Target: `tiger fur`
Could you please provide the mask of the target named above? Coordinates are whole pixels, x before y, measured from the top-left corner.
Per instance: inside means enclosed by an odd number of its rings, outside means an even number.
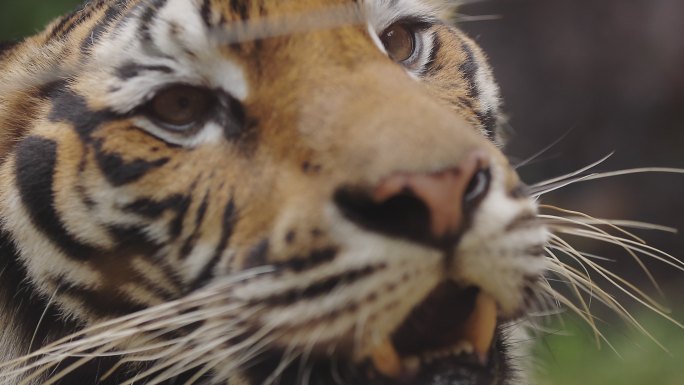
[[[58,20],[37,35],[2,47],[0,64],[0,362],[12,362],[82,330],[177,302],[196,320],[156,335],[141,330],[110,345],[81,352],[93,355],[77,365],[80,356],[60,356],[47,366],[0,374],[2,384],[222,384],[333,383],[512,385],[528,384],[517,360],[514,322],[529,311],[549,266],[544,254],[548,230],[536,219],[537,207],[500,149],[502,116],[498,89],[481,49],[450,22],[454,6],[443,0],[97,0]],[[453,347],[464,335],[443,336],[476,330],[476,340],[487,333],[479,323],[455,330],[431,318],[422,332],[411,329],[425,305],[453,323],[465,325],[484,294],[495,307],[496,333],[484,351],[464,346],[453,358],[428,358],[431,353]],[[136,348],[183,340],[181,351],[152,349],[164,356],[134,360]],[[453,194],[455,212],[446,216],[432,192]],[[171,124],[194,102],[204,107],[188,124]],[[216,300],[191,305],[189,297],[221,288]],[[397,60],[406,41],[395,41],[407,32],[412,40],[410,58]],[[178,355],[194,353],[195,359],[162,366]],[[317,24],[301,25],[309,14]],[[44,356],[33,356],[25,365],[40,361]]]

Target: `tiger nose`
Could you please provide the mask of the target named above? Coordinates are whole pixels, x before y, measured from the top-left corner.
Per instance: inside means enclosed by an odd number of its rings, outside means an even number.
[[[398,173],[385,178],[366,195],[358,190],[343,190],[336,192],[336,203],[347,217],[358,224],[369,229],[389,235],[432,244],[458,236],[466,226],[474,211],[488,193],[491,180],[488,158],[481,152],[473,152],[455,167],[432,173]]]

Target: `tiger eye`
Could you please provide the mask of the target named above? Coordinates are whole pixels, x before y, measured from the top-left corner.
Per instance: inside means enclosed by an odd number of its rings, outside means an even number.
[[[414,31],[408,26],[397,22],[385,30],[382,34],[380,38],[389,56],[394,60],[401,63],[410,59],[414,55],[416,44]]]
[[[213,98],[211,92],[202,88],[185,85],[176,85],[165,89],[159,92],[153,99],[150,104],[151,112],[156,119],[167,126],[168,128],[180,131],[186,129],[191,125],[200,121],[206,116],[213,103]]]

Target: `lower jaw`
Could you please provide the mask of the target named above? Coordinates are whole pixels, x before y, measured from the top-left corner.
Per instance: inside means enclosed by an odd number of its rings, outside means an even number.
[[[355,364],[333,357],[313,357],[305,362],[297,359],[285,368],[281,368],[280,364],[288,358],[279,353],[271,353],[263,356],[248,366],[246,374],[250,384],[276,385],[504,385],[508,383],[505,379],[508,375],[504,343],[497,340],[489,354],[486,364],[482,364],[472,356],[446,357],[429,360],[421,360],[420,365],[412,375],[399,378],[389,378],[379,373],[370,360],[360,364]]]

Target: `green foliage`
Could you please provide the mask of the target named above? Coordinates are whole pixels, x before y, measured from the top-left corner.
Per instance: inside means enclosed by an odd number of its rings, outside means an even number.
[[[0,0],[0,41],[14,39],[30,35],[40,30],[58,15],[66,13],[74,9],[83,0]]]

